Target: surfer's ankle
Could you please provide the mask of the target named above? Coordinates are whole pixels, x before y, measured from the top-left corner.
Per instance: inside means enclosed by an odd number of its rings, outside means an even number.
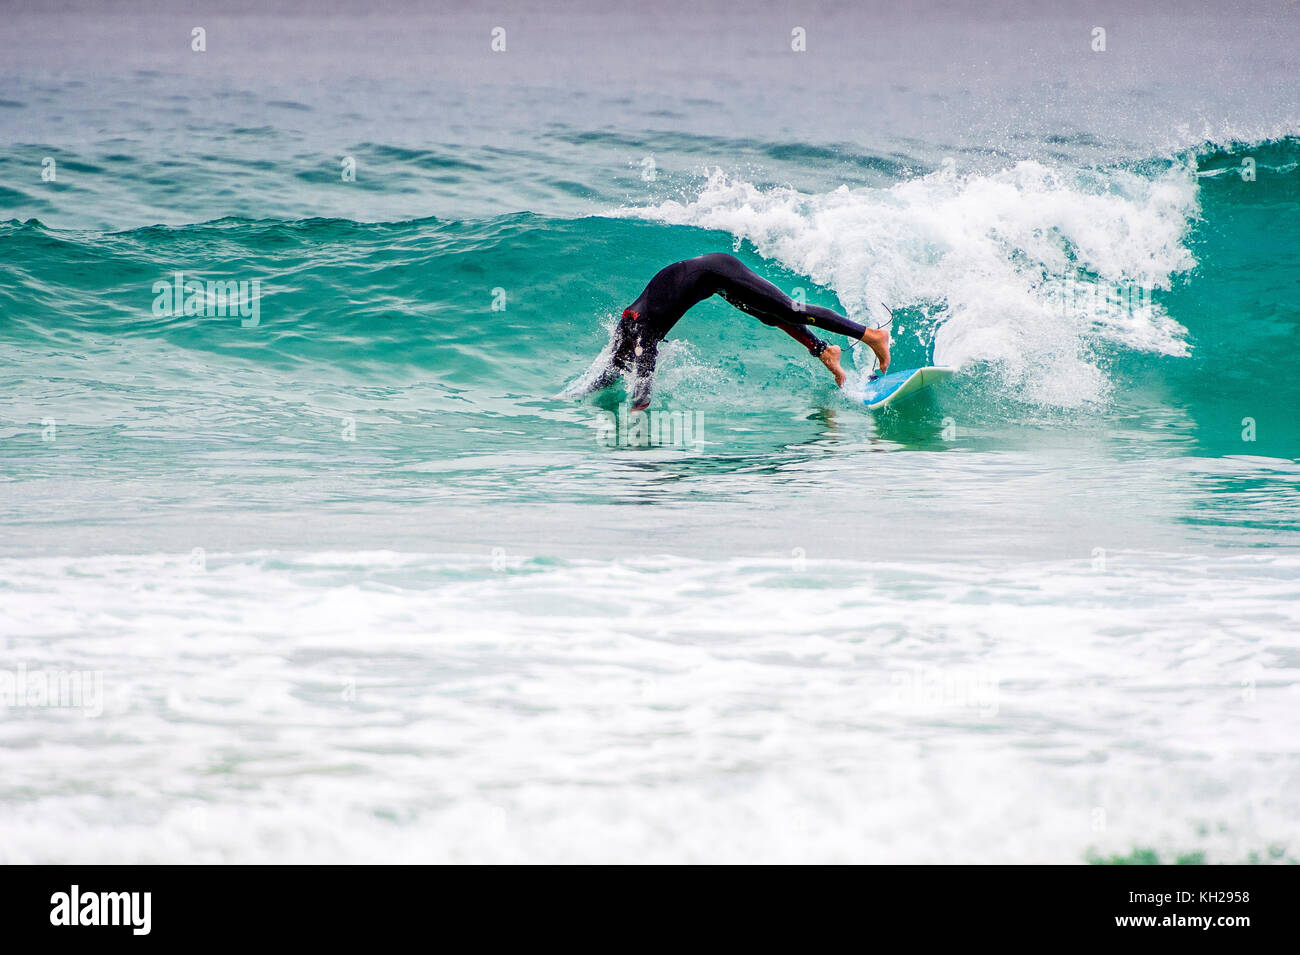
[[[861,340],[870,347],[875,354],[879,363],[879,370],[882,374],[886,372],[890,363],[890,336],[887,329],[865,329]]]

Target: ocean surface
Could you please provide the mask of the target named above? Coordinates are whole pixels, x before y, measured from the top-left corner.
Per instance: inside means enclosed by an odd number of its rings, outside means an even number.
[[[1300,4],[983,4],[686,4],[662,4],[285,4],[15,3],[6,10],[0,48],[0,862],[547,861],[1298,862],[1300,846]],[[795,343],[714,299],[691,311],[662,350],[653,431],[629,418],[622,391],[572,398],[619,313],[663,264],[727,250],[782,287],[873,325],[894,308],[894,367],[951,364],[960,374],[896,409],[869,413],[855,397],[871,368],[857,352],[843,392]],[[247,307],[220,311],[223,282]]]

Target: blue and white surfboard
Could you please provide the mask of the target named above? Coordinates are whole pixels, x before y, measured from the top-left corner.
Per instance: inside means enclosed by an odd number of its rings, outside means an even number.
[[[956,369],[948,367],[931,366],[891,372],[868,382],[863,395],[864,403],[870,410],[885,407],[902,398],[945,379],[952,375]]]

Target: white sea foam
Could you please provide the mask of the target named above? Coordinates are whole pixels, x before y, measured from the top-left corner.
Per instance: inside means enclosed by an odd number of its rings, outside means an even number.
[[[620,210],[620,214],[725,231],[754,244],[761,253],[835,290],[849,314],[869,324],[880,325],[885,315],[880,303],[921,307],[934,312],[939,324],[933,338],[933,359],[942,365],[993,362],[1022,399],[1071,407],[1106,397],[1108,383],[1092,349],[1100,343],[1171,355],[1186,354],[1185,330],[1154,303],[1119,307],[1100,298],[1081,302],[1079,287],[1166,289],[1173,275],[1196,264],[1183,239],[1198,206],[1195,174],[1178,166],[1153,179],[1121,170],[1064,172],[1030,160],[992,175],[961,175],[953,165],[887,189],[843,187],[815,196],[787,188],[761,188],[715,169],[693,200]]]
[[[0,570],[10,589],[0,610],[7,661],[103,672],[104,712],[93,720],[77,709],[9,708],[0,724],[6,754],[0,862],[394,860],[1066,862],[1150,845],[1163,855],[1206,850],[1210,861],[1232,862],[1300,838],[1293,724],[1300,663],[1281,637],[1300,628],[1296,558],[1280,553],[1209,557],[1115,551],[1102,559],[1001,566],[733,558],[502,563],[484,556],[341,552],[209,554],[202,573],[183,555],[3,559]]]

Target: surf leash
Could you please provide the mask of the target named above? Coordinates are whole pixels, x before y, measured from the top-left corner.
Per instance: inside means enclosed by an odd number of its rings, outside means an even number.
[[[890,327],[893,323],[895,317],[893,311],[885,303],[881,302],[882,307],[884,307],[889,314],[889,318],[886,322],[879,326],[877,326],[875,330],[879,330]],[[854,348],[863,343],[859,340],[853,343],[850,347],[851,352]]]

